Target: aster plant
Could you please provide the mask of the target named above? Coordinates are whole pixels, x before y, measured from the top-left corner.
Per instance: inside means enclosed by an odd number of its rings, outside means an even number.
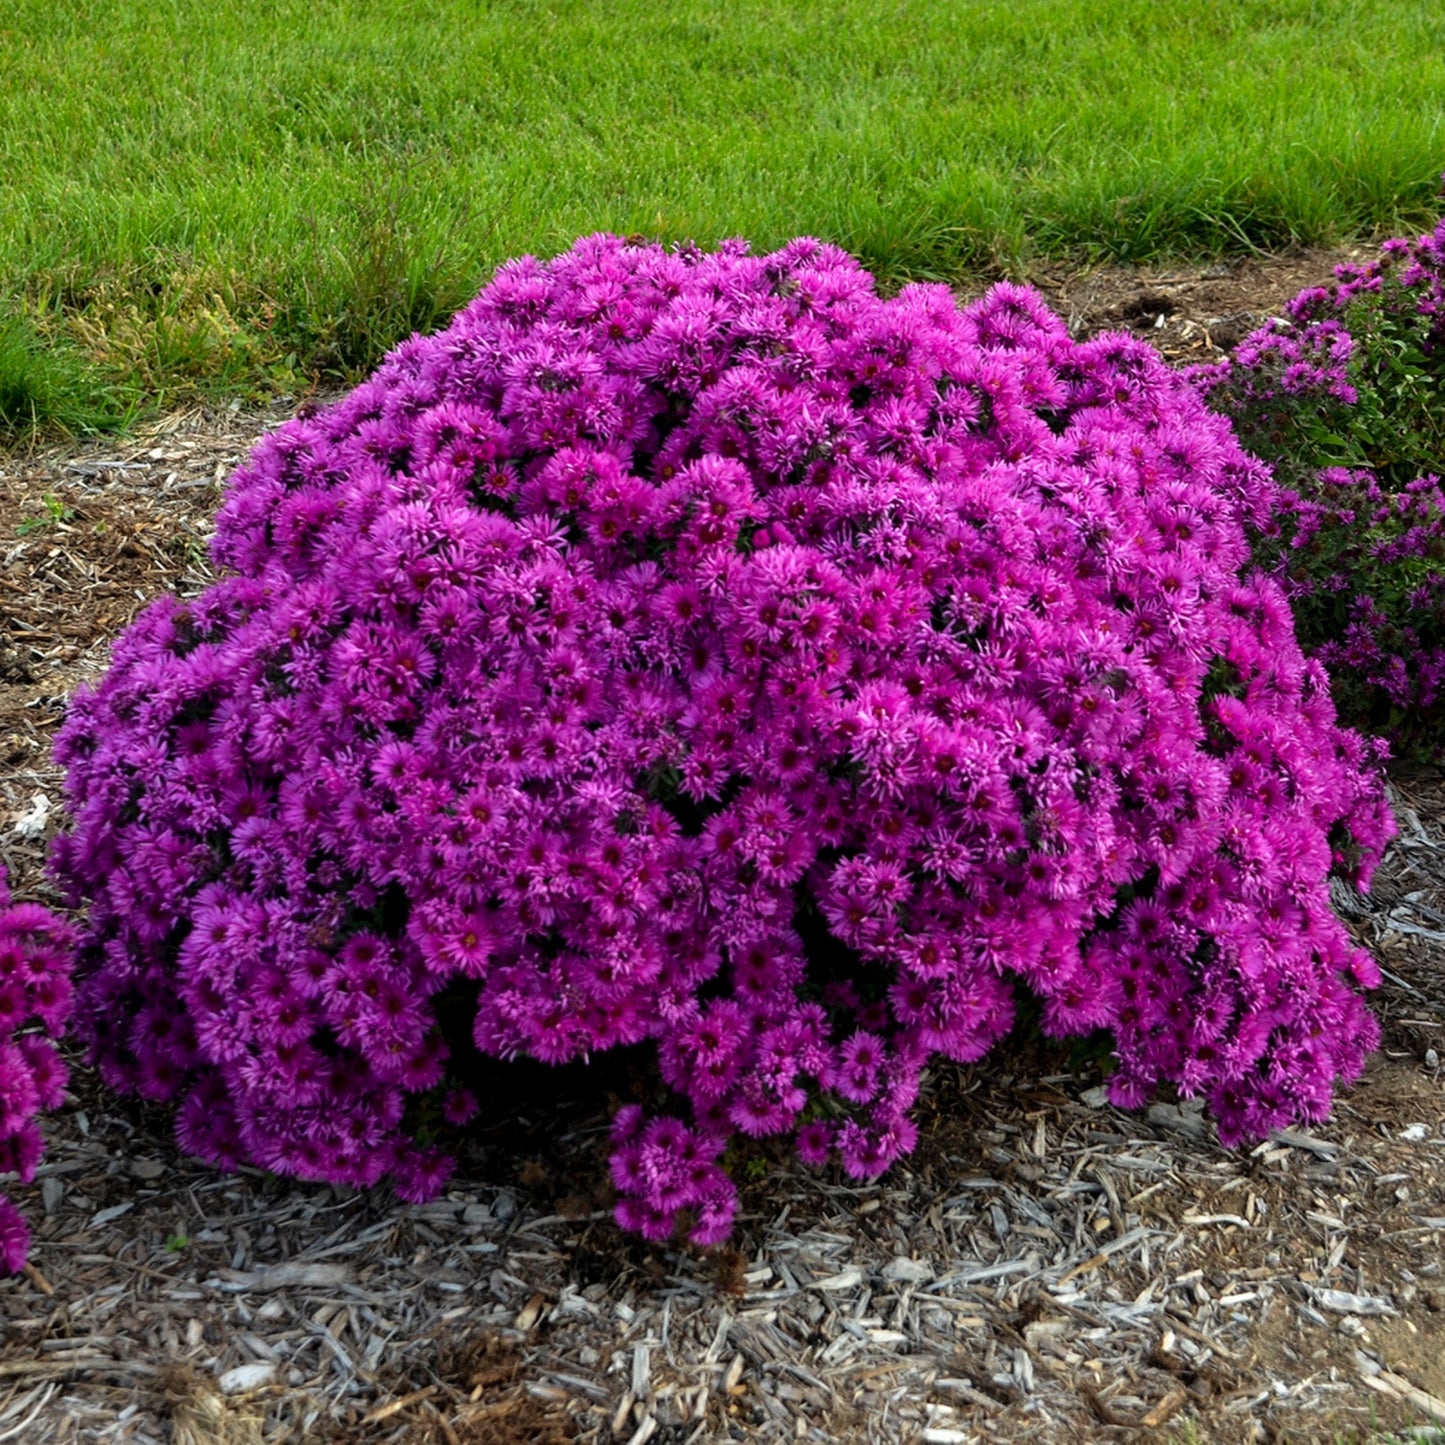
[[[68,1072],[53,1042],[65,1032],[72,1005],[71,967],[74,936],[70,926],[37,904],[12,902],[4,868],[0,866],[0,1174],[16,1175],[22,1184],[32,1183],[45,1145],[36,1121],[39,1113],[59,1107],[64,1095]],[[25,1265],[30,1237],[24,1218],[10,1198],[0,1193],[0,1271],[15,1273]]]
[[[802,1158],[869,1179],[914,1146],[910,1111],[929,1057],[977,1061],[1012,1027],[1017,990],[1033,992],[1050,1035],[1113,1032],[1112,1099],[1137,1106],[1161,1083],[1208,1096],[1226,1142],[1326,1113],[1334,1080],[1356,1076],[1377,1032],[1359,994],[1377,975],[1329,911],[1330,873],[1364,884],[1391,828],[1369,746],[1336,726],[1324,670],[1301,655],[1278,583],[1249,574],[1245,524],[1269,515],[1269,474],[1149,348],[1118,335],[1076,344],[1031,290],[1003,285],[961,312],[945,287],[913,285],[886,301],[847,254],[807,239],[760,257],[738,242],[705,254],[592,236],[555,261],[509,263],[445,332],[408,341],[347,398],[266,438],[232,480],[213,548],[229,576],[192,602],[158,601],[118,640],[108,676],[75,698],[59,741],[75,823],[53,855],[58,873],[91,908],[79,963],[85,1030],[109,1082],[177,1105],[180,1143],[212,1161],[366,1186],[389,1174],[404,1199],[436,1195],[451,1164],[409,1129],[420,1097],[463,1119],[474,1104],[454,1089],[456,1021],[481,1055],[559,1063],[650,1040],[679,1115],[618,1114],[612,1147],[619,1220],[651,1238],[725,1239],[736,1203],[721,1157],[731,1135],[790,1137]]]
[[[1337,267],[1334,285],[1304,289],[1221,364],[1191,369],[1189,375],[1214,408],[1232,420],[1242,444],[1271,464],[1282,490],[1273,518],[1254,540],[1255,559],[1278,576],[1290,599],[1301,645],[1329,668],[1336,705],[1347,722],[1384,734],[1400,750],[1438,759],[1445,722],[1445,464],[1445,225],[1444,220],[1429,235],[1384,242],[1375,261]]]

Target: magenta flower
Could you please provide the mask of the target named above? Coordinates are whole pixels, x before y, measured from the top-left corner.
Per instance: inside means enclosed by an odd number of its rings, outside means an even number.
[[[1445,700],[1445,493],[1440,486],[1439,401],[1445,334],[1445,226],[1444,220],[1429,234],[1384,242],[1374,262],[1337,267],[1334,285],[1302,290],[1277,317],[1242,342],[1227,362],[1187,371],[1211,406],[1234,421],[1241,442],[1273,465],[1280,487],[1278,502],[1253,539],[1255,559],[1278,578],[1293,607],[1296,629],[1306,655],[1327,667],[1340,716],[1428,759],[1438,757]]]
[[[75,936],[71,927],[37,904],[11,902],[4,869],[0,866],[0,1174],[16,1174],[22,1184],[32,1183],[45,1146],[35,1120],[40,1113],[58,1108],[64,1096],[68,1072],[52,1041],[64,1034],[72,1005],[71,972]],[[11,1200],[0,1194],[0,1271],[13,1274],[25,1265],[30,1237],[25,1220]],[[148,1031],[156,1034],[159,1020],[151,1020]]]
[[[552,262],[515,261],[439,336],[410,339],[343,401],[266,439],[232,481],[213,550],[230,574],[193,603],[157,602],[119,640],[102,684],[76,696],[58,744],[77,826],[54,850],[55,871],[90,908],[78,975],[85,1035],[112,1083],[177,1100],[181,1144],[206,1158],[364,1186],[388,1173],[407,1199],[445,1187],[444,1159],[406,1137],[408,1101],[433,1090],[443,1119],[465,1119],[447,1039],[495,1056],[567,1062],[619,1045],[654,1043],[678,1117],[616,1116],[612,1165],[620,1221],[650,1238],[725,1239],[737,1206],[724,1155],[733,1134],[793,1136],[802,1157],[869,1179],[914,1147],[910,1110],[930,1055],[977,1060],[1012,1027],[1015,983],[1038,994],[1051,1032],[1113,1030],[1119,1097],[1140,1101],[1165,1080],[1207,1095],[1228,1141],[1322,1114],[1335,1079],[1356,1075],[1376,1033],[1358,992],[1369,973],[1328,907],[1331,870],[1364,882],[1392,828],[1368,748],[1336,726],[1320,670],[1302,660],[1279,587],[1247,573],[1246,524],[1262,524],[1275,499],[1266,473],[1151,350],[1118,335],[1076,344],[1031,290],[1005,285],[961,312],[944,287],[912,286],[886,302],[847,255],[809,239],[757,258],[738,242],[706,255],[592,236]]]

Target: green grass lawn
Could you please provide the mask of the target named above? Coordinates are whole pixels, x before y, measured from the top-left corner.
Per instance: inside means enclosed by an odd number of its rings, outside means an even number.
[[[410,329],[438,324],[508,255],[558,252],[580,233],[603,229],[705,243],[740,233],[762,248],[806,232],[846,245],[890,284],[908,276],[949,279],[1070,251],[1130,260],[1273,247],[1418,226],[1430,217],[1445,156],[1445,6],[1438,0],[844,0],[605,0],[546,3],[434,0],[10,0],[0,11],[0,301],[25,332],[0,345],[0,406],[14,419],[167,399],[183,391],[290,386],[298,374],[363,368]]]

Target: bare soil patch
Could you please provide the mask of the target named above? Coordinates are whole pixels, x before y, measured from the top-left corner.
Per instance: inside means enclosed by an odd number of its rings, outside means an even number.
[[[636,1059],[550,1075],[501,1073],[447,1197],[425,1207],[243,1171],[223,1177],[178,1155],[165,1113],[105,1093],[78,1067],[67,1106],[47,1122],[50,1150],[35,1186],[14,1191],[37,1229],[31,1270],[0,1285],[0,1440],[250,1445],[291,1440],[456,1445],[587,1442],[1092,1440],[1333,1441],[1445,1419],[1445,1087],[1445,782],[1437,773],[1396,770],[1391,785],[1402,832],[1368,900],[1340,891],[1336,905],[1390,973],[1378,1000],[1387,1044],[1326,1126],[1227,1153],[1194,1107],[1165,1100],[1134,1116],[1104,1106],[1092,1064],[1025,1042],[976,1070],[937,1069],[926,1085],[918,1153],[875,1185],[858,1188],[759,1150],[744,1162],[744,1213],[733,1248],[709,1253],[652,1248],[620,1234],[610,1217],[604,1138],[611,1107],[656,1087]],[[206,543],[224,479],[261,433],[290,411],[175,414],[147,435],[0,457],[0,852],[20,895],[53,901],[41,864],[64,803],[48,747],[70,692],[105,667],[109,642],[153,595],[207,585]],[[1346,256],[1316,253],[1233,266],[1036,278],[1077,332],[1130,328],[1181,361],[1211,359]]]
[[[1254,329],[1281,312],[1285,303],[1305,287],[1329,282],[1336,265],[1372,259],[1371,248],[1353,247],[1334,250],[1315,249],[1283,256],[1260,256],[1209,266],[1102,267],[1082,273],[1042,271],[1032,279],[1077,336],[1093,335],[1103,330],[1126,330],[1151,341],[1169,361],[1182,364],[1220,360]]]

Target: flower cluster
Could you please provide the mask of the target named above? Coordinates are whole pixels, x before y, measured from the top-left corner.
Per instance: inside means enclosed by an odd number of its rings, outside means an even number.
[[[1282,580],[1294,607],[1298,635],[1306,653],[1328,664],[1338,708],[1350,722],[1385,733],[1397,746],[1437,754],[1445,718],[1445,505],[1437,475],[1445,471],[1445,227],[1414,241],[1391,240],[1371,265],[1338,267],[1335,286],[1307,288],[1286,305],[1286,314],[1247,337],[1228,361],[1190,373],[1212,407],[1232,419],[1241,443],[1272,464],[1282,489],[1278,513],[1256,539],[1255,558]]]
[[[558,1063],[649,1040],[691,1119],[617,1117],[613,1168],[623,1223],[657,1239],[684,1225],[700,1244],[728,1235],[735,1195],[720,1158],[731,1135],[791,1137],[803,1159],[874,1177],[915,1143],[909,1113],[930,1055],[976,1061],[1011,1028],[1018,987],[1038,995],[1049,1033],[1114,1032],[1113,1098],[1137,1104],[1163,1081],[1208,1097],[1230,1141],[1327,1110],[1333,1080],[1356,1075],[1376,1033],[1358,992],[1375,974],[1329,911],[1328,874],[1365,880],[1392,828],[1367,745],[1336,726],[1323,669],[1301,657],[1279,586],[1248,575],[1245,525],[1274,504],[1268,473],[1149,348],[1117,334],[1078,345],[1031,290],[1004,285],[961,312],[945,287],[916,285],[885,301],[851,257],[808,239],[758,258],[738,242],[706,254],[596,236],[551,262],[511,262],[444,333],[408,341],[346,399],[266,439],[232,481],[213,552],[234,574],[191,603],[157,602],[120,638],[106,679],[75,698],[59,741],[76,826],[55,848],[57,872],[91,907],[79,964],[86,1030],[109,1081],[179,1105],[180,1142],[208,1159],[363,1185],[388,1174],[410,1200],[441,1189],[450,1163],[410,1131],[418,1096],[447,1096],[457,1048]]]
[[[52,1040],[64,1034],[72,1006],[71,965],[75,938],[69,926],[37,904],[11,903],[4,870],[0,867],[0,1174],[16,1174],[23,1184],[32,1182],[43,1151],[43,1140],[35,1120],[39,1113],[60,1106],[68,1076]],[[11,1200],[0,1194],[0,1270],[14,1274],[24,1265],[29,1245],[29,1228]]]
[[[1428,753],[1438,749],[1445,715],[1445,493],[1432,473],[1388,493],[1374,471],[1322,467],[1307,491],[1286,495],[1277,524],[1260,543],[1261,558],[1271,560],[1292,602],[1298,635],[1330,672],[1337,706],[1349,716],[1385,733],[1399,746]]]

